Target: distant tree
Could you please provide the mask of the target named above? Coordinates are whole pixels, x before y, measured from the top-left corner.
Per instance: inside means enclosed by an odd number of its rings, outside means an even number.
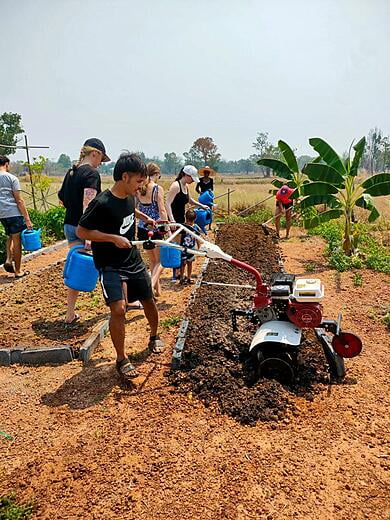
[[[71,160],[69,156],[65,154],[61,154],[58,159],[57,164],[61,166],[66,169],[72,168],[71,167],[72,165]]]
[[[17,136],[25,131],[23,130],[21,124],[21,117],[18,113],[4,112],[0,117],[0,145],[6,145],[13,147],[17,145]],[[0,146],[0,155],[11,155],[15,153],[16,149],[14,148],[2,147]]]
[[[364,159],[364,164],[371,174],[378,170],[380,166],[380,161],[384,146],[383,139],[383,134],[381,130],[376,127],[369,131],[367,138],[367,142],[366,151]]]
[[[177,174],[180,170],[182,166],[182,159],[181,159],[177,156],[175,152],[168,152],[164,154],[164,160],[162,164],[162,172],[168,174]]]
[[[221,158],[221,154],[218,152],[218,148],[211,137],[201,137],[195,140],[189,151],[183,154],[186,160],[198,168],[207,165],[214,169],[218,169],[218,164]]]

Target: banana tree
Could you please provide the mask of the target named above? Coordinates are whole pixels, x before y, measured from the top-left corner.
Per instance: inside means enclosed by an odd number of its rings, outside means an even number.
[[[302,186],[307,179],[304,173],[299,170],[298,163],[293,150],[291,148],[286,142],[279,140],[278,143],[278,147],[284,160],[285,161],[269,158],[262,158],[256,162],[260,165],[272,169],[277,176],[285,180],[283,181],[279,179],[275,179],[271,182],[276,188],[280,188],[286,183],[289,187],[297,189],[293,198],[297,198],[300,194]]]
[[[372,222],[379,217],[379,213],[371,198],[390,194],[390,174],[386,173],[377,174],[360,183],[356,181],[359,165],[363,155],[365,146],[365,136],[353,147],[354,153],[352,158],[352,145],[349,151],[348,157],[344,160],[336,153],[330,145],[320,138],[312,138],[308,141],[323,161],[321,163],[315,162],[305,165],[304,172],[311,182],[303,185],[301,189],[301,195],[305,197],[301,200],[300,205],[303,209],[325,203],[330,209],[318,214],[313,218],[305,221],[305,228],[311,228],[333,219],[343,217],[345,223],[344,227],[343,248],[346,254],[350,255],[353,251],[352,238],[353,212],[356,206],[369,210],[368,222]]]

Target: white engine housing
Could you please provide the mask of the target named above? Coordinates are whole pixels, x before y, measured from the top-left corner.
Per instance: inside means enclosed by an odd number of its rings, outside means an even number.
[[[324,295],[324,287],[320,279],[306,278],[295,279],[293,286],[293,290],[292,295],[297,302],[319,302],[323,299]]]
[[[252,340],[249,351],[264,343],[274,342],[292,346],[299,346],[301,342],[301,329],[292,323],[285,321],[272,320],[261,325],[256,332]]]

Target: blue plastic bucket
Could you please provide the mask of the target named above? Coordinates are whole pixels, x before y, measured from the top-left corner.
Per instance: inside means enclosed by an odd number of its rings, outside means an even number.
[[[198,199],[200,203],[208,206],[212,206],[213,204],[214,198],[214,194],[212,190],[208,190],[200,194],[200,195]]]
[[[38,250],[42,247],[41,238],[41,229],[36,230],[30,229],[32,230],[26,229],[22,231],[21,236],[23,248],[27,251],[34,251]]]
[[[196,218],[195,222],[202,230],[205,234],[207,234],[206,230],[206,226],[212,223],[212,213],[211,209],[205,210],[196,207],[195,211],[196,215]]]
[[[169,268],[179,268],[181,265],[181,251],[168,246],[161,246],[160,249],[160,262],[162,267]]]
[[[63,272],[64,282],[66,286],[72,289],[85,292],[90,292],[94,290],[96,286],[99,274],[94,264],[92,255],[84,250],[84,246],[80,245],[76,245],[69,250]]]

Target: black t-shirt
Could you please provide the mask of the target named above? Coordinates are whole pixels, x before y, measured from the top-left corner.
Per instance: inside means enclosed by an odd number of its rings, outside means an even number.
[[[98,194],[101,192],[101,181],[99,173],[97,170],[86,164],[79,167],[75,170],[70,170],[65,177],[61,188],[58,194],[59,199],[63,202],[66,211],[64,223],[76,226],[78,225],[80,218],[83,213],[83,208],[84,188],[91,188],[96,189]]]
[[[134,240],[135,232],[135,202],[134,197],[130,196],[124,199],[116,197],[110,190],[106,190],[91,201],[80,220],[80,226],[90,230],[97,230],[104,233],[116,235],[124,237],[131,241]],[[122,269],[131,275],[136,275],[143,271],[145,267],[139,252],[135,246],[129,249],[118,248],[111,242],[92,242],[92,250],[95,264],[97,268],[111,267],[115,269]]]

